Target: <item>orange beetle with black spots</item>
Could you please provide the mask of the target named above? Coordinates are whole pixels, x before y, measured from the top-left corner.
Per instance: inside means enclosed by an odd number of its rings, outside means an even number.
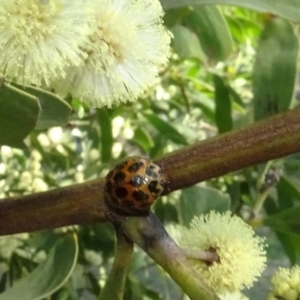
[[[105,191],[106,196],[105,199],[107,206],[115,212],[124,215],[142,216],[149,215],[150,207],[159,195],[160,196],[164,190],[164,181],[161,168],[146,158],[136,157],[131,157],[123,162],[116,165],[114,169],[109,172],[106,178]]]

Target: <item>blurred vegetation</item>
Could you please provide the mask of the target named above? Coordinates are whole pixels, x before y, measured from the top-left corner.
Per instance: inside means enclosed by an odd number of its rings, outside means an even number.
[[[271,14],[235,7],[198,6],[193,8],[186,6],[165,11],[165,22],[174,36],[172,44],[173,54],[168,67],[161,74],[156,86],[138,102],[121,105],[112,109],[91,109],[72,97],[62,100],[50,94],[41,93],[49,115],[38,115],[34,103],[38,91],[31,88],[3,85],[0,90],[0,103],[11,114],[6,119],[0,114],[0,185],[0,198],[38,192],[82,182],[104,176],[111,167],[123,157],[137,155],[155,158],[181,147],[248,124],[297,105],[296,89],[299,41],[298,25]],[[264,208],[259,212],[263,221],[270,215],[284,211],[283,219],[269,218],[266,222],[270,227],[259,228],[259,232],[269,238],[269,258],[292,264],[299,262],[300,244],[300,233],[290,227],[281,232],[277,225],[279,219],[299,223],[299,210],[294,214],[292,208],[299,207],[300,199],[300,154],[242,170],[163,197],[154,205],[154,211],[167,227],[174,223],[187,224],[194,214],[200,214],[212,209],[220,211],[230,209],[248,221],[258,201],[265,197]],[[56,278],[57,291],[40,288],[37,295],[31,295],[29,299],[67,300],[71,299],[92,300],[97,299],[113,260],[115,239],[112,227],[108,224],[90,226],[78,226],[34,233],[0,237],[0,293],[7,289],[20,278],[26,278],[41,261],[44,265],[44,270],[30,274],[39,278],[45,275]],[[141,251],[136,248],[127,281],[125,299],[179,300],[185,298],[181,291],[169,277]],[[40,281],[31,279],[25,286],[16,288],[10,296],[0,297],[1,300],[23,299],[27,289],[34,289]],[[1,100],[4,96],[17,98],[16,93],[21,99],[18,105]],[[57,256],[56,268],[49,261],[54,250]],[[68,230],[76,231],[79,240],[63,233]],[[5,137],[4,124],[9,124],[10,136]],[[65,244],[69,252],[61,251],[60,242]],[[32,120],[33,115],[39,118],[37,123]],[[266,177],[270,184],[266,187]],[[74,250],[78,244],[79,251]]]

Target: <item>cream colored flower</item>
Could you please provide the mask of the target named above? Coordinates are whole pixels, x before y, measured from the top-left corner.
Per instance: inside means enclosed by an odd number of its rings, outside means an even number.
[[[176,224],[170,223],[165,226],[165,228],[168,233],[177,244],[178,244],[182,237],[182,232],[185,230],[183,226]]]
[[[24,233],[20,234],[12,235],[0,237],[0,257],[1,257],[5,259],[9,259],[12,255],[14,252],[18,252],[18,248],[22,247],[24,243],[25,240],[28,239],[28,233]]]
[[[78,46],[83,43],[90,31],[89,21],[91,18],[91,11],[83,0],[1,0],[0,5],[0,77],[4,77],[9,80],[15,80],[22,84],[48,85],[56,76],[65,77],[65,67],[71,65],[78,65],[82,60],[85,54],[80,50]]]
[[[228,294],[220,296],[220,299],[223,300],[248,300],[250,299],[241,293],[235,293],[233,294]]]
[[[60,80],[53,84],[58,93],[63,94],[70,92],[76,97],[95,107],[106,106],[110,107],[121,102],[133,101],[143,94],[146,90],[154,84],[160,68],[166,64],[170,53],[170,35],[162,25],[162,18],[163,12],[158,0],[93,0],[95,15],[94,31],[89,37],[89,41],[81,46],[87,57],[79,67],[68,68],[65,80]]]
[[[271,281],[273,285],[272,291],[268,294],[267,300],[296,300],[300,299],[300,266],[295,266],[290,269],[286,268],[280,268],[278,272],[272,277]]]
[[[213,254],[217,254],[217,260],[210,262],[199,259],[191,259],[192,262],[203,278],[215,291],[217,294],[222,295],[229,293],[236,293],[246,287],[251,287],[253,283],[261,274],[265,267],[266,257],[266,253],[264,249],[264,239],[256,236],[252,228],[248,225],[240,218],[233,215],[229,211],[223,214],[213,211],[208,214],[193,218],[189,229],[185,229],[181,236],[180,246],[186,249]]]

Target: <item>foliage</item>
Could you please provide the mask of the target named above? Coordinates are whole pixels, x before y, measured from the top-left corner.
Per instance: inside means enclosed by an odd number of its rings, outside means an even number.
[[[171,58],[168,67],[162,71],[155,87],[136,102],[111,108],[93,109],[70,95],[63,99],[51,93],[36,88],[5,83],[0,84],[0,194],[1,198],[46,190],[86,181],[106,175],[109,168],[122,158],[137,155],[155,158],[179,148],[253,122],[297,105],[295,93],[299,45],[297,25],[289,21],[300,21],[300,7],[293,7],[294,1],[238,1],[184,1],[162,0],[162,5],[166,10],[165,23],[173,34]],[[212,209],[222,212],[229,208],[254,226],[266,225],[261,230],[270,238],[269,257],[289,258],[291,264],[299,263],[300,251],[299,218],[300,184],[299,175],[300,155],[292,156],[235,172],[200,184],[194,187],[162,197],[154,206],[154,211],[164,224],[188,224],[194,214],[198,215]],[[77,226],[73,228],[78,237],[79,258],[74,270],[71,261],[76,256],[74,246],[69,244],[71,255],[68,262],[49,269],[49,275],[57,276],[57,289],[49,296],[49,290],[39,290],[41,295],[34,295],[35,299],[47,298],[53,300],[74,299],[97,300],[112,263],[115,239],[112,227],[108,223],[90,226]],[[29,276],[42,276],[35,267],[41,262],[46,265],[56,260],[60,262],[63,258],[58,241],[66,229],[54,230],[0,238],[0,292],[7,290],[18,280],[30,280]],[[183,299],[182,292],[171,279],[140,250],[136,248],[127,279],[124,299]],[[247,8],[207,5],[201,4],[239,4]],[[27,293],[16,287],[16,298],[21,299],[19,293]],[[250,214],[255,211],[255,218]],[[69,278],[65,284],[67,273]]]

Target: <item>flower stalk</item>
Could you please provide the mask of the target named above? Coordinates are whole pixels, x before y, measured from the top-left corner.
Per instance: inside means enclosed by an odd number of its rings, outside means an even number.
[[[181,250],[188,259],[199,260],[207,264],[210,264],[219,260],[219,257],[215,251],[208,251],[197,249],[193,249],[181,248]]]

